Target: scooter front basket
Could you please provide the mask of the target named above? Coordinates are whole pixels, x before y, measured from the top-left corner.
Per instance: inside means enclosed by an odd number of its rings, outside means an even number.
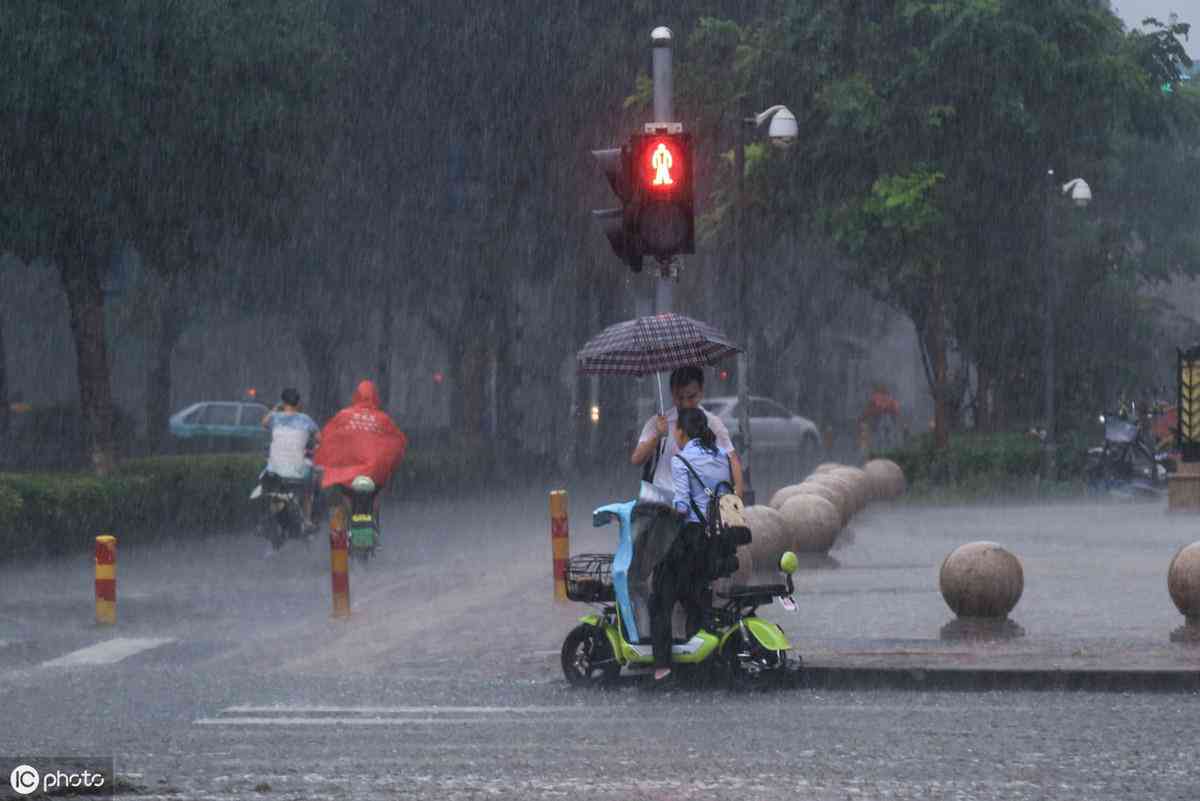
[[[577,554],[569,558],[566,567],[567,598],[572,601],[587,603],[608,603],[616,601],[612,573],[614,555],[602,553]]]

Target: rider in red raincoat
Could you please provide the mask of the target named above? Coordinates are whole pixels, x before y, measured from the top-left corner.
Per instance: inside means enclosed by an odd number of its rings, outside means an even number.
[[[358,476],[369,476],[376,485],[376,507],[378,507],[378,491],[385,488],[395,468],[404,457],[407,446],[407,437],[380,407],[378,391],[371,380],[363,380],[356,389],[350,406],[338,412],[321,430],[320,443],[314,455],[314,463],[323,468],[322,489],[334,486],[348,486]]]

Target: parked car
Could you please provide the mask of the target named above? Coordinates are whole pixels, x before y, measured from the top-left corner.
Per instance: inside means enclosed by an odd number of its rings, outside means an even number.
[[[207,401],[193,404],[171,416],[168,427],[173,436],[182,439],[215,438],[243,439],[263,443],[269,442],[270,434],[260,423],[269,410],[264,404],[253,402],[217,402]]]
[[[820,436],[818,428],[813,421],[793,413],[780,404],[768,398],[750,395],[750,423],[752,447],[755,452],[798,453],[805,457],[817,455],[820,447]],[[723,421],[736,445],[740,431],[738,398],[734,396],[706,398],[702,404],[705,409]]]

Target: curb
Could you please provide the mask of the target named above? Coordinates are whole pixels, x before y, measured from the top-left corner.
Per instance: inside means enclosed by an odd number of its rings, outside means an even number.
[[[1200,670],[1145,670],[997,669],[849,667],[810,666],[806,664],[798,671],[793,684],[796,688],[842,690],[869,689],[979,691],[1007,690],[1117,692],[1200,692]]]

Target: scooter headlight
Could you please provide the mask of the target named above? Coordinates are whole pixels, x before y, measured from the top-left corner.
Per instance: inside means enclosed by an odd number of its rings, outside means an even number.
[[[1104,424],[1106,421],[1106,417],[1104,414],[1100,414],[1098,419],[1101,424]]]

